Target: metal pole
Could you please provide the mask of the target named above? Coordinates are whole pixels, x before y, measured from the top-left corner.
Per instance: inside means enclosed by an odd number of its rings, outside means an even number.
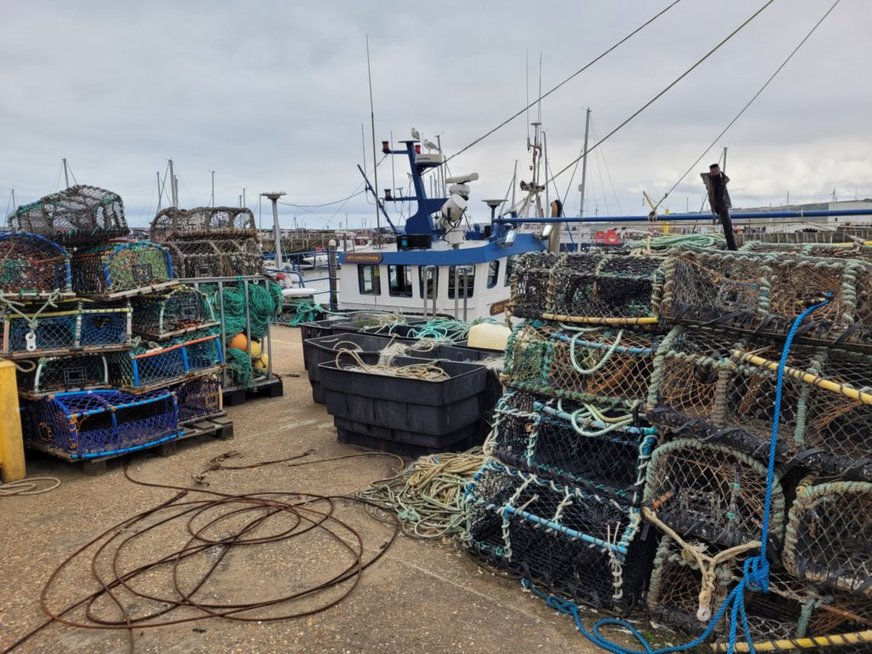
[[[454,283],[453,287],[454,291],[454,318],[459,320],[459,280],[460,266],[454,266]]]
[[[281,247],[281,232],[279,224],[277,204],[278,199],[287,194],[284,192],[261,193],[261,195],[267,197],[272,202],[273,218],[273,229],[275,260],[275,265],[278,270],[282,270],[283,266]]]
[[[441,191],[441,196],[443,197],[447,196],[445,178],[445,166],[439,166],[438,171],[438,177],[440,181]],[[438,149],[441,158],[443,156],[442,154],[441,135],[437,133],[436,137]]]
[[[469,281],[469,277],[470,267],[464,266],[463,271],[464,286],[463,301],[463,320],[466,321],[468,320],[468,301]]]
[[[65,182],[66,188],[70,187],[69,181],[68,170],[67,160],[68,159],[64,158],[62,159],[64,172]]]
[[[328,243],[328,266],[329,288],[330,293],[329,298],[330,310],[334,312],[338,310],[337,267],[337,257],[336,255],[337,243],[333,238]]]
[[[210,206],[215,207],[215,172],[213,169],[211,172],[211,187]]]
[[[585,131],[584,140],[584,150],[582,162],[582,177],[580,187],[580,206],[579,215],[584,216],[584,205],[586,181],[587,157],[589,130],[591,109],[589,107],[586,111]]]
[[[178,206],[176,185],[175,180],[173,159],[168,159],[169,170],[169,174],[171,186],[171,199],[173,208]]]
[[[547,210],[550,216],[550,194],[549,192],[550,184],[548,168],[547,134],[543,131],[542,135],[543,141],[543,151],[544,169],[545,191],[545,197]]]
[[[246,205],[246,189],[247,188],[243,187],[242,192],[242,205],[243,209]]]

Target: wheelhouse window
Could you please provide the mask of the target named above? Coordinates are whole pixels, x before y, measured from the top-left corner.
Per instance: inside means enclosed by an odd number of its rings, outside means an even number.
[[[438,292],[439,278],[439,267],[432,265],[428,266],[419,266],[419,291],[421,298],[428,299],[435,298]]]
[[[475,266],[449,266],[448,295],[449,299],[454,299],[456,294],[456,298],[470,298],[474,295],[475,270]]]
[[[389,295],[396,297],[406,297],[411,298],[413,295],[411,273],[411,266],[403,265],[388,265]]]
[[[497,285],[499,276],[500,266],[500,261],[497,259],[490,261],[488,271],[487,288],[493,288]]]
[[[381,295],[379,265],[360,264],[357,266],[358,270],[359,293],[363,295]]]
[[[506,258],[506,268],[504,284],[505,286],[509,286],[511,283],[511,277],[514,275],[515,269],[517,265],[518,255],[512,255]]]

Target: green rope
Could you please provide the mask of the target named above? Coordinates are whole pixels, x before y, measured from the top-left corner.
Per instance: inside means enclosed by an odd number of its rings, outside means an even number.
[[[266,336],[269,324],[281,312],[282,306],[281,287],[271,281],[268,286],[256,283],[248,283],[248,316],[250,324],[250,336],[255,339],[260,339]],[[220,304],[223,305],[223,311],[225,332],[229,338],[246,331],[246,304],[244,292],[244,286],[241,282],[236,286],[225,286],[221,294]],[[210,298],[216,317],[221,317],[216,288]],[[200,288],[204,292],[208,292],[205,285]]]
[[[632,250],[641,249],[661,250],[682,247],[687,247],[710,248],[724,243],[723,237],[707,234],[688,234],[684,235],[661,236],[625,242],[625,247]],[[700,218],[706,218],[704,215]]]
[[[376,482],[369,487],[359,492],[357,496],[395,513],[403,524],[403,532],[410,536],[420,538],[437,538],[462,532],[466,521],[462,502],[465,489],[486,459],[479,447],[463,453],[443,453],[424,456],[414,462],[400,474],[392,478]]]

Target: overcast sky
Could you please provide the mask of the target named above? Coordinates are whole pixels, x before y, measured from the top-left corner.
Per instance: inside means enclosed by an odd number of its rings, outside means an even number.
[[[5,214],[13,187],[18,205],[63,188],[61,157],[67,157],[77,181],[121,193],[132,225],[147,225],[158,204],[156,176],[174,158],[183,208],[209,204],[211,171],[216,170],[216,203],[236,204],[244,186],[248,205],[257,212],[257,193],[282,189],[294,204],[315,205],[347,196],[358,187],[362,123],[370,144],[365,36],[369,34],[377,138],[404,138],[414,126],[430,139],[440,133],[446,154],[452,154],[526,104],[525,61],[529,60],[531,98],[538,89],[541,52],[543,90],[555,85],[667,5],[670,0],[498,1],[424,3],[392,0],[75,2],[0,0],[0,209]],[[844,0],[750,109],[696,168],[702,172],[727,145],[732,198],[736,206],[768,205],[816,200],[872,197],[872,91],[868,43],[872,19],[872,1]],[[680,177],[831,5],[831,0],[779,0],[675,88],[589,156],[587,214],[643,214],[642,190],[659,199]],[[595,142],[649,100],[763,4],[763,0],[684,0],[647,28],[542,103],[552,169],[559,170],[579,154],[584,134],[584,107],[591,107]],[[505,196],[517,159],[521,176],[528,174],[527,127],[523,116],[451,162],[451,173],[479,172],[471,200],[477,218],[488,214],[480,199]],[[348,214],[352,225],[374,213],[362,194],[345,204],[312,210],[282,206],[282,225],[334,226]],[[699,210],[703,190],[695,171],[664,204],[674,211]],[[566,202],[568,213],[578,212],[577,177]],[[388,161],[379,167],[380,187],[392,186]],[[397,159],[395,187],[404,184],[406,167]],[[562,196],[569,186],[568,173],[556,181]]]

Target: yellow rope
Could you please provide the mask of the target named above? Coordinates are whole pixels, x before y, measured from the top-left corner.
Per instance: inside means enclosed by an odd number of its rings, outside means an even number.
[[[785,366],[784,373],[796,379],[845,396],[851,399],[859,401],[865,404],[872,404],[872,394],[857,390],[851,387],[789,366]],[[766,368],[772,371],[777,371],[779,363],[756,355],[739,351],[733,351],[733,356],[751,364]]]
[[[575,316],[551,313],[542,313],[542,319],[552,321],[587,324],[620,325],[625,325],[658,324],[658,318],[654,317],[639,317],[635,318]]]
[[[829,635],[760,642],[754,643],[754,647],[757,652],[770,652],[809,649],[823,647],[833,647],[854,644],[872,643],[872,630]],[[734,652],[739,653],[750,652],[749,644],[745,643],[735,643]],[[716,643],[711,646],[715,652],[726,652],[730,646],[726,643]]]

